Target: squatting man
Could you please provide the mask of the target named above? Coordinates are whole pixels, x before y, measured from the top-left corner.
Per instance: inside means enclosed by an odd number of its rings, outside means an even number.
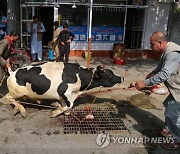
[[[165,122],[166,128],[162,130],[161,134],[167,135],[171,134],[172,137],[174,137],[175,141],[174,143],[164,144],[162,146],[167,149],[176,149],[180,147],[180,46],[172,42],[168,42],[166,36],[163,32],[154,32],[150,38],[150,42],[152,50],[162,53],[159,65],[151,73],[147,75],[145,80],[141,80],[136,82],[131,83],[131,86],[135,86],[137,89],[141,89],[147,86],[150,86],[158,84],[164,82],[170,93],[164,102],[165,110]]]

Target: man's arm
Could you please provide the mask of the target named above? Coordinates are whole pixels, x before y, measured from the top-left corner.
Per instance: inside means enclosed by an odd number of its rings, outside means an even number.
[[[163,82],[169,79],[172,74],[176,72],[179,67],[180,59],[180,53],[176,52],[170,52],[172,53],[168,53],[165,57],[165,61],[162,64],[161,69],[153,76],[148,79],[147,79],[144,81],[146,86],[153,85],[155,85]]]
[[[150,73],[147,75],[145,79],[147,79],[153,76],[161,70],[162,64],[162,60],[157,67]]]
[[[72,32],[69,32],[71,42],[72,41],[74,41],[72,40],[76,37],[75,36]]]
[[[46,30],[43,23],[41,23],[41,27],[40,32],[45,32]]]

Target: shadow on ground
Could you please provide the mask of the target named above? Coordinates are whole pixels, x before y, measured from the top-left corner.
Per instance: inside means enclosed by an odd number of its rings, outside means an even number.
[[[142,109],[134,106],[130,104],[130,102],[125,100],[121,100],[117,101],[113,99],[103,98],[97,98],[95,102],[95,104],[102,104],[106,102],[109,103],[116,105],[118,110],[118,116],[125,120],[127,119],[126,115],[128,115],[133,118],[136,122],[137,123],[132,125],[133,129],[141,133],[142,135],[150,138],[155,137],[163,137],[159,135],[161,134],[157,134],[152,130],[155,128],[162,128],[164,127],[164,123],[161,119],[154,115],[152,113]],[[167,154],[178,154],[179,150],[167,150],[162,148],[160,144],[145,144],[144,146],[149,154],[162,154],[160,153]],[[95,98],[96,97],[88,95],[84,95],[81,97],[76,99],[75,104],[74,102],[74,107],[83,104],[91,104]]]

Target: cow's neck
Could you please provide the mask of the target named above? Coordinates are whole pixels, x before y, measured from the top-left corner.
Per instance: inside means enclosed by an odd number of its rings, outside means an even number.
[[[91,89],[97,87],[101,86],[100,85],[99,82],[95,81],[94,78],[94,74],[93,70],[91,70],[80,68],[80,70],[79,74],[81,82],[81,86],[80,91]]]
[[[90,89],[94,88],[99,87],[101,86],[99,82],[93,80],[90,85],[87,89],[87,90]]]

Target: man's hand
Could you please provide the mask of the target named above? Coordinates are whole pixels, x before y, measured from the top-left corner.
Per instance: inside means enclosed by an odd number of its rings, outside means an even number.
[[[65,46],[65,43],[63,42],[60,43],[64,46]]]
[[[135,84],[135,86],[137,89],[141,89],[146,87],[145,82],[142,80],[137,81]]]
[[[5,64],[6,68],[7,70],[10,66],[10,63],[8,58],[6,61],[6,66]]]
[[[68,43],[72,41],[70,39],[66,41],[68,42]]]
[[[130,84],[129,88],[134,87],[135,87],[136,82],[135,81],[131,83]]]

